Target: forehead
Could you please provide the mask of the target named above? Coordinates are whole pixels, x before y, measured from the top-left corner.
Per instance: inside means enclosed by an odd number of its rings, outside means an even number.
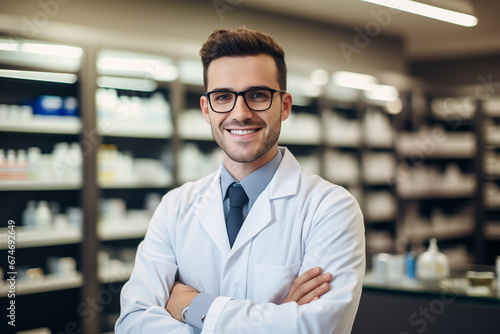
[[[217,58],[211,62],[207,72],[208,86],[208,90],[224,88],[230,88],[236,90],[242,90],[254,86],[268,86],[274,88],[278,85],[276,64],[273,58],[269,55],[263,54],[248,56],[232,56]]]

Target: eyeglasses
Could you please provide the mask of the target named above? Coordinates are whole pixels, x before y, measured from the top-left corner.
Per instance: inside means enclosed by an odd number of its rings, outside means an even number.
[[[216,90],[203,93],[208,98],[211,109],[215,112],[220,113],[226,113],[232,111],[235,107],[238,96],[242,96],[248,108],[253,111],[264,111],[269,109],[272,105],[274,93],[278,92],[283,94],[287,90],[279,90],[267,88],[259,88],[257,89],[251,89],[239,92]]]

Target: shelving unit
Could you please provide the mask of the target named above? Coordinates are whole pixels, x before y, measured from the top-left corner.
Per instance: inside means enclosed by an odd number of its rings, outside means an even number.
[[[75,273],[71,275],[45,275],[42,277],[34,279],[30,279],[20,280],[16,282],[16,295],[20,296],[47,292],[57,291],[69,289],[80,288],[83,283],[83,276],[79,273]],[[9,287],[7,283],[2,282],[0,285],[0,298],[4,298],[8,296]]]
[[[50,246],[58,245],[77,244],[82,241],[82,231],[76,228],[60,229],[60,230],[54,228],[50,229],[31,229],[21,226],[16,227],[16,248],[28,248]],[[8,250],[7,243],[9,232],[9,228],[0,228],[0,250]]]
[[[484,151],[481,157],[481,167],[482,177],[480,181],[479,197],[485,209],[480,213],[483,223],[482,227],[483,241],[484,239],[483,248],[484,257],[488,262],[492,262],[496,259],[492,255],[499,255],[500,251],[500,148],[500,96],[493,94],[490,98],[482,102],[480,106],[480,113],[478,120],[482,126],[483,134],[481,141]]]
[[[17,132],[40,133],[67,134],[78,134],[81,130],[81,124],[79,119],[71,117],[66,118],[45,116],[37,117],[36,116],[31,118],[20,120],[2,119],[2,123],[0,125],[0,131],[7,132]]]
[[[399,129],[396,150],[399,162],[397,174],[398,188],[398,232],[400,245],[411,245],[412,249],[418,251],[426,247],[426,242],[432,237],[437,238],[441,249],[449,258],[451,262],[467,263],[481,260],[480,244],[483,236],[478,235],[478,214],[482,209],[481,203],[477,201],[478,186],[480,177],[477,170],[481,146],[477,139],[480,130],[474,119],[478,113],[476,100],[466,91],[449,89],[445,90],[427,89],[424,94],[415,92],[409,98],[412,110],[402,114],[398,120]],[[414,101],[424,101],[423,106],[415,107]]]
[[[82,179],[81,167],[78,161],[64,161],[65,156],[49,156],[55,149],[55,143],[79,143],[83,120],[77,115],[68,115],[69,107],[59,110],[57,115],[43,115],[38,112],[37,103],[43,103],[42,99],[32,102],[42,96],[60,96],[64,102],[79,100],[80,75],[83,49],[76,46],[64,46],[73,53],[65,56],[61,54],[49,55],[37,52],[41,48],[60,48],[61,45],[43,41],[35,41],[9,36],[8,42],[19,47],[11,51],[0,51],[0,62],[2,69],[0,76],[0,149],[13,152],[14,162],[0,168],[0,252],[1,256],[0,265],[4,273],[16,271],[16,315],[24,320],[24,314],[37,313],[35,323],[40,317],[51,318],[50,312],[61,304],[70,309],[76,309],[81,300],[75,297],[85,283],[81,272],[80,249],[83,239],[82,226],[70,225],[67,218],[62,219],[68,210],[82,207],[79,198],[86,187]],[[24,211],[28,201],[52,203],[52,215],[57,213],[59,225],[51,227],[22,226],[28,223]],[[66,258],[77,267],[65,274],[53,272],[49,260]],[[15,248],[13,252],[7,245],[8,220],[15,222]],[[7,301],[11,286],[5,281],[0,282],[0,298]],[[49,325],[55,330],[62,329],[69,319],[51,320]],[[41,154],[37,160],[30,160],[29,147],[38,147]],[[16,327],[17,330],[30,329],[30,326],[41,327],[33,323],[25,322]],[[32,52],[21,52],[22,45],[30,45]],[[41,296],[46,301],[43,308],[35,301]],[[7,253],[15,259],[14,265],[8,261]],[[21,151],[27,152],[27,160],[23,162]],[[33,104],[33,113],[23,104]],[[0,331],[4,332],[3,323]]]

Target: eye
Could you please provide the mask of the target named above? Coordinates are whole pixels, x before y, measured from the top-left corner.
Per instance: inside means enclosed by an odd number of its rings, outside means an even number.
[[[266,100],[270,98],[270,92],[267,90],[252,90],[254,91],[249,91],[247,97],[255,101],[259,101]]]
[[[229,92],[215,92],[211,94],[212,101],[214,102],[221,103],[225,103],[233,100],[233,98],[234,94]]]

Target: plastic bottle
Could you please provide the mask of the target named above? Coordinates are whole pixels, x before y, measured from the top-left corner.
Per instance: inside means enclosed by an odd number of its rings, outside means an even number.
[[[416,254],[415,252],[411,250],[411,246],[409,244],[405,258],[405,271],[406,277],[412,281],[416,279]]]
[[[416,268],[417,278],[424,283],[433,284],[437,284],[439,280],[448,276],[449,276],[450,271],[448,258],[442,253],[439,250],[436,238],[432,238],[430,241],[428,250],[420,255],[417,260],[416,264]]]
[[[29,200],[25,209],[23,212],[22,217],[23,217],[22,222],[24,226],[29,227],[34,227],[35,225],[36,204],[37,203],[33,200]]]
[[[31,180],[39,180],[40,175],[41,161],[41,151],[39,147],[30,147],[28,150],[27,158],[28,166],[28,179]]]
[[[57,181],[68,181],[68,175],[71,169],[68,165],[67,161],[66,161],[69,150],[69,144],[65,142],[60,142],[55,144],[52,154],[52,170],[55,174]]]
[[[35,215],[35,225],[39,228],[46,229],[51,227],[52,223],[52,214],[50,210],[47,202],[42,200],[38,204]]]
[[[9,180],[15,180],[16,178],[16,173],[18,170],[17,166],[17,162],[15,150],[11,149],[10,148],[7,152],[6,165],[7,170],[6,175],[6,179]]]
[[[21,180],[25,180],[28,178],[27,165],[27,159],[26,150],[22,149],[21,149],[17,151],[17,161],[18,173],[17,178]]]

